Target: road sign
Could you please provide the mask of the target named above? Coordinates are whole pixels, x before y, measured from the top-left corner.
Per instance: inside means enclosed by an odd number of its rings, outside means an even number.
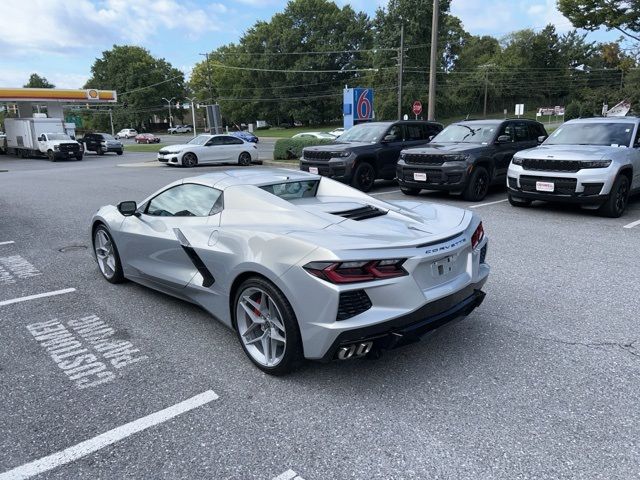
[[[422,105],[420,101],[419,100],[415,100],[412,107],[412,111],[416,116],[421,114],[422,112]]]
[[[524,114],[524,104],[516,104],[515,109],[515,115],[519,117],[519,116]]]

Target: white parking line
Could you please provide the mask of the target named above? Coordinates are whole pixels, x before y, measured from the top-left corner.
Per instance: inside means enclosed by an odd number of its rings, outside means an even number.
[[[508,201],[508,199],[502,199],[502,200],[480,204],[470,206],[469,208],[476,208],[502,203]]]
[[[13,244],[16,242],[12,241],[2,241],[4,242],[0,242],[0,245],[6,245]]]
[[[401,190],[397,189],[398,190],[394,190],[388,191],[380,192],[369,194],[370,196],[383,195],[388,194],[401,192]]]
[[[35,299],[54,296],[61,295],[73,292],[77,290],[74,287],[65,289],[47,292],[33,295],[6,300],[0,302],[0,306],[4,306],[16,303],[33,300]]]
[[[271,480],[304,480],[303,478],[299,476],[296,472],[290,469],[275,477]]]
[[[638,220],[623,226],[625,227],[622,228],[629,228],[627,229],[633,228],[639,225],[640,225],[640,220]]]
[[[72,462],[144,430],[167,421],[189,411],[204,405],[219,398],[211,389],[177,404],[111,430],[85,441],[55,453],[0,474],[0,480],[11,480],[26,479]]]

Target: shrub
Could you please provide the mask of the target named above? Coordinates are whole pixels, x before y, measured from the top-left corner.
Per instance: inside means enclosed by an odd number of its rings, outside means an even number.
[[[329,144],[333,143],[333,140],[307,138],[301,139],[294,139],[289,138],[285,139],[280,139],[276,141],[274,152],[274,160],[286,160],[299,159],[302,155],[302,151],[305,147]]]

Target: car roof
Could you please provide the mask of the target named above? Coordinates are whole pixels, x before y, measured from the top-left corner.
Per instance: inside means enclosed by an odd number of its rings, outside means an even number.
[[[640,117],[630,116],[625,116],[623,117],[599,117],[579,118],[570,120],[565,123],[630,123],[640,123]]]
[[[270,168],[266,168],[246,169],[247,168],[225,170],[183,179],[181,183],[196,183],[213,187],[223,190],[228,187],[234,185],[262,185],[281,182],[320,179],[320,176],[297,170],[291,170],[283,168]]]

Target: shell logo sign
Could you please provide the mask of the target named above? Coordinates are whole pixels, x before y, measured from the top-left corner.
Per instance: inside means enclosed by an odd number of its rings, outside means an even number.
[[[87,103],[88,101],[92,103],[117,103],[117,95],[116,91],[110,90],[86,89],[58,89],[36,88],[0,88],[0,102],[50,102],[73,103]]]

